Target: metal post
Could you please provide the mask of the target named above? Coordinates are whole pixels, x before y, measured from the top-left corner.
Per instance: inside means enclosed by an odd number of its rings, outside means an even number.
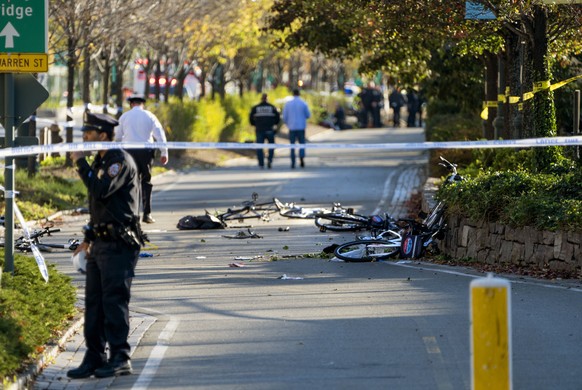
[[[15,159],[12,157],[5,157],[5,200],[6,204],[5,211],[5,271],[14,274],[14,199],[15,177]],[[5,130],[5,147],[14,147],[15,104],[14,106],[15,96],[14,75],[11,73],[5,73],[3,77],[5,82],[4,98]]]
[[[474,279],[470,284],[471,349],[472,390],[486,390],[490,389],[507,390],[512,390],[512,361],[511,318],[511,286],[508,280],[494,277],[490,274],[487,278]]]

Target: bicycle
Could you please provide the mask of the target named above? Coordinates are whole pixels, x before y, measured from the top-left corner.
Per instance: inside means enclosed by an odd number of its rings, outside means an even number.
[[[402,245],[402,257],[416,258],[422,255],[426,250],[430,250],[438,254],[437,240],[442,240],[446,230],[446,224],[445,217],[446,205],[443,201],[439,201],[426,215],[420,214],[424,219],[420,222],[413,219],[400,219],[408,225],[404,229],[404,241]],[[441,156],[439,164],[447,169],[450,173],[446,178],[443,185],[449,185],[455,182],[465,180],[462,176],[457,173],[457,165],[452,163]]]
[[[383,260],[393,257],[400,252],[402,237],[401,233],[397,231],[388,229],[375,232],[370,236],[360,237],[359,239],[339,245],[334,250],[334,255],[338,258],[347,262],[367,262]]]
[[[387,214],[383,216],[375,215],[368,216],[354,213],[352,208],[345,209],[337,202],[331,212],[316,214],[315,224],[321,232],[329,231],[352,231],[376,229],[389,229],[396,228],[394,219]]]
[[[257,203],[258,195],[255,191],[252,195],[252,200],[248,201],[243,201],[240,205],[229,208],[224,213],[216,213],[213,215],[223,222],[237,220],[241,222],[247,219],[260,219],[264,221],[270,221],[270,214],[279,211],[274,200],[262,203]],[[207,210],[205,214],[210,214]]]
[[[29,238],[21,236],[14,241],[14,248],[22,252],[32,252],[31,245],[35,245],[40,251],[47,252],[52,252],[53,249],[67,249],[73,251],[80,245],[80,241],[76,239],[69,239],[67,243],[63,244],[57,244],[40,242],[43,236],[50,236],[54,233],[62,231],[58,228],[53,229],[52,227],[44,227],[41,229],[32,231]],[[0,247],[5,247],[5,242],[0,240]]]
[[[338,246],[334,249],[334,253],[337,258],[350,262],[360,262],[384,260],[399,254],[405,258],[418,258],[427,250],[437,251],[436,241],[443,238],[446,228],[445,215],[446,205],[441,200],[424,218],[421,222],[413,219],[400,219],[395,221],[387,216],[386,220],[387,226],[383,228],[373,228],[371,235],[358,237],[358,239]],[[445,180],[445,185],[464,179],[457,172],[456,165],[448,161],[441,156],[439,164],[448,169],[450,173]]]
[[[278,209],[281,216],[289,218],[308,219],[314,218],[318,214],[331,212],[331,210],[326,208],[309,208],[297,205],[294,202],[290,203],[285,203],[281,202],[278,198],[273,198],[275,204]]]

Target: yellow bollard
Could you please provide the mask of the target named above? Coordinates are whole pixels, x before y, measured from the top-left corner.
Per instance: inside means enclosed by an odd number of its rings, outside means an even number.
[[[474,279],[470,284],[471,348],[472,390],[499,390],[512,389],[511,315],[511,288],[508,280],[493,277],[491,273],[485,278]]]

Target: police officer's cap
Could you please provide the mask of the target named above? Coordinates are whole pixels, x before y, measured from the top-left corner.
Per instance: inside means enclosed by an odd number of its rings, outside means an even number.
[[[133,102],[137,102],[144,103],[146,102],[145,96],[143,94],[139,94],[135,93],[133,94],[127,98],[127,101],[131,103]]]
[[[115,119],[107,114],[91,113],[85,113],[85,121],[84,125],[81,130],[83,131],[94,130],[101,132],[107,132],[111,137],[112,133],[113,135],[114,127],[120,123]]]

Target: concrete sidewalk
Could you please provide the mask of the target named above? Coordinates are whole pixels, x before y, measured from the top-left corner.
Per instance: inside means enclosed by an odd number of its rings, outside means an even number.
[[[78,319],[71,327],[66,336],[62,338],[57,349],[51,359],[47,359],[48,365],[39,373],[34,382],[33,389],[61,390],[68,389],[107,389],[115,379],[114,377],[100,379],[92,377],[84,379],[77,379],[73,380],[68,378],[66,374],[68,370],[78,367],[82,361],[86,350],[84,342],[83,329],[83,319]],[[153,316],[132,311],[130,314],[130,330],[129,343],[132,347],[132,355],[143,336],[156,320]]]

